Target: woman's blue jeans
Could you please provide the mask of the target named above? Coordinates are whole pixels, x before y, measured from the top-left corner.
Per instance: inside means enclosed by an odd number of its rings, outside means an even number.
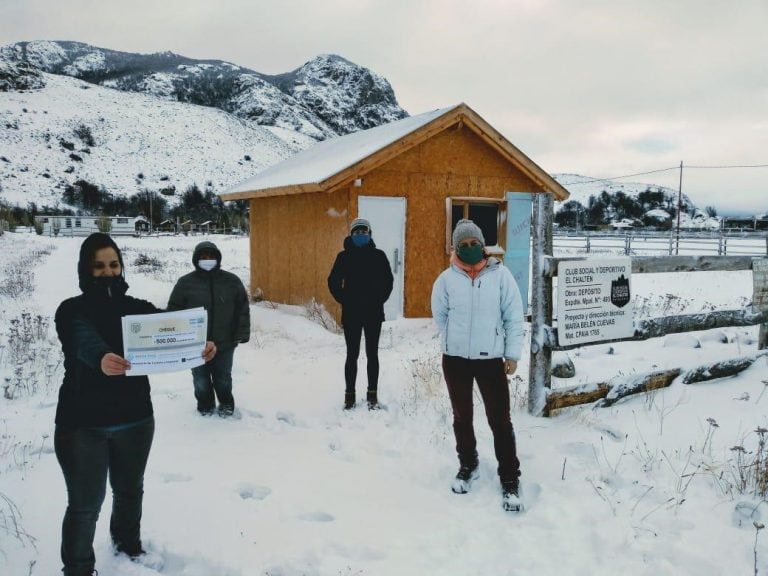
[[[113,493],[113,502],[110,526],[111,537],[117,551],[136,556],[141,552],[140,528],[143,494],[143,478],[154,434],[154,418],[150,417],[138,423],[102,428],[72,428],[56,427],[54,438],[55,452],[64,475],[68,496],[68,503],[62,526],[61,556],[65,576],[91,575],[95,564],[93,544],[96,525],[106,492],[106,482],[108,477]]]

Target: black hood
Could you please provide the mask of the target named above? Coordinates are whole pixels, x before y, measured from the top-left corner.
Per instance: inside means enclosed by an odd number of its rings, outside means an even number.
[[[216,257],[217,265],[214,270],[221,268],[222,255],[219,249],[213,242],[208,241],[204,241],[197,244],[193,253],[192,262],[196,269],[200,270],[198,263],[200,259],[200,253],[204,251],[210,251],[214,253]]]
[[[363,246],[358,248],[353,242],[351,236],[347,236],[344,241],[343,246],[345,250],[353,250],[367,248],[376,248],[375,244],[372,237],[367,244]]]
[[[121,268],[121,277],[124,281],[125,273],[125,268],[121,252],[119,248],[112,238],[107,234],[99,232],[90,235],[85,239],[81,245],[77,269],[80,289],[84,293],[88,292],[93,283],[93,277],[91,273],[90,266],[94,258],[97,251],[104,248],[111,247],[116,251]]]

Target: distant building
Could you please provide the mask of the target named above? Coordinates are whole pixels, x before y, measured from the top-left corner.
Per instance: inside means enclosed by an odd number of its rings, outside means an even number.
[[[149,231],[149,221],[141,215],[135,217],[123,216],[77,216],[55,215],[36,215],[35,220],[35,228],[38,233],[45,236],[87,236],[95,232],[104,232],[114,236],[127,235],[136,236]]]
[[[727,217],[723,219],[723,229],[728,230],[749,231],[768,230],[768,215],[760,215],[762,216],[748,217]]]

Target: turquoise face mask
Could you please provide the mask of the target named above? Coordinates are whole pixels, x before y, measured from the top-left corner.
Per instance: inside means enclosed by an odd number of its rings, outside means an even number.
[[[484,256],[483,250],[483,246],[479,244],[469,246],[460,244],[457,250],[457,255],[460,260],[470,265],[476,264],[482,260]]]

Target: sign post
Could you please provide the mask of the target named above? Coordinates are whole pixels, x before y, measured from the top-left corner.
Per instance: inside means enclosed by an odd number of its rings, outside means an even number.
[[[558,323],[558,344],[563,347],[601,341],[631,337],[634,333],[634,311],[631,301],[631,258],[614,258],[612,259],[593,259],[577,261],[561,261],[558,265],[557,313]]]

